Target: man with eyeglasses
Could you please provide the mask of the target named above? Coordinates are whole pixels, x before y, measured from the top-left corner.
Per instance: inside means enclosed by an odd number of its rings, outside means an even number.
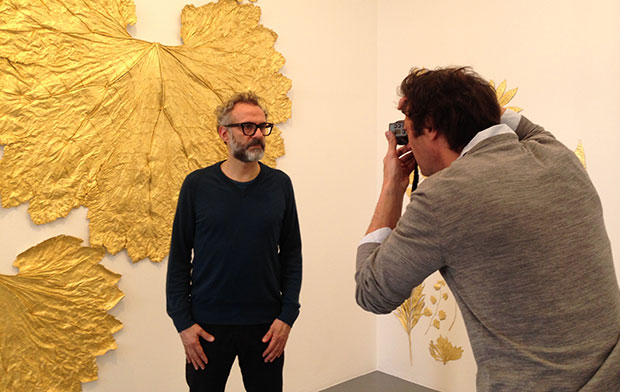
[[[191,391],[223,391],[234,359],[238,357],[246,391],[281,391],[284,350],[291,327],[299,313],[299,293],[301,285],[302,263],[300,233],[292,184],[288,176],[280,170],[270,168],[259,162],[265,151],[265,137],[272,132],[273,124],[267,122],[267,113],[254,93],[240,93],[217,108],[218,133],[228,148],[228,159],[189,174],[182,185],[174,221],[166,284],[167,311],[180,335],[186,354],[186,379]]]

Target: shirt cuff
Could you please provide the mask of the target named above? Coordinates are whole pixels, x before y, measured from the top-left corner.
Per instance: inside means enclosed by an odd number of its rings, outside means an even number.
[[[383,227],[372,232],[363,237],[363,238],[360,243],[360,245],[367,243],[381,243],[391,234],[392,230],[388,227]]]
[[[504,113],[501,117],[501,123],[508,125],[514,132],[516,130],[521,119],[521,114],[515,112],[509,109],[506,109]]]

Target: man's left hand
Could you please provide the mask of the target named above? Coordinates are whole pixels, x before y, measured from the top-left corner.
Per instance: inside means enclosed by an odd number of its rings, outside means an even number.
[[[284,350],[290,331],[291,327],[287,324],[279,319],[275,319],[267,333],[262,339],[263,344],[269,342],[269,345],[262,355],[265,362],[272,362],[281,356]]]

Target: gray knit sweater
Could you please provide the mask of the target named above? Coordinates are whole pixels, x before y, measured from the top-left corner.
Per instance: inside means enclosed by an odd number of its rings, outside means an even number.
[[[366,243],[358,247],[356,280],[357,286],[356,298],[360,306],[375,313],[389,313],[409,297],[411,290],[433,272],[439,270],[451,289],[462,312],[478,367],[477,391],[620,391],[620,292],[614,269],[610,245],[604,225],[600,200],[587,174],[574,154],[543,129],[522,117],[515,134],[502,134],[484,140],[447,168],[427,178],[412,195],[411,200],[393,232],[382,244]]]

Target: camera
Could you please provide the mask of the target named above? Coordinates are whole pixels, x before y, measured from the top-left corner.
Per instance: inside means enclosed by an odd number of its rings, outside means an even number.
[[[393,133],[395,135],[396,139],[398,145],[405,145],[408,143],[408,139],[406,131],[404,127],[404,120],[400,120],[389,124],[389,131]]]

